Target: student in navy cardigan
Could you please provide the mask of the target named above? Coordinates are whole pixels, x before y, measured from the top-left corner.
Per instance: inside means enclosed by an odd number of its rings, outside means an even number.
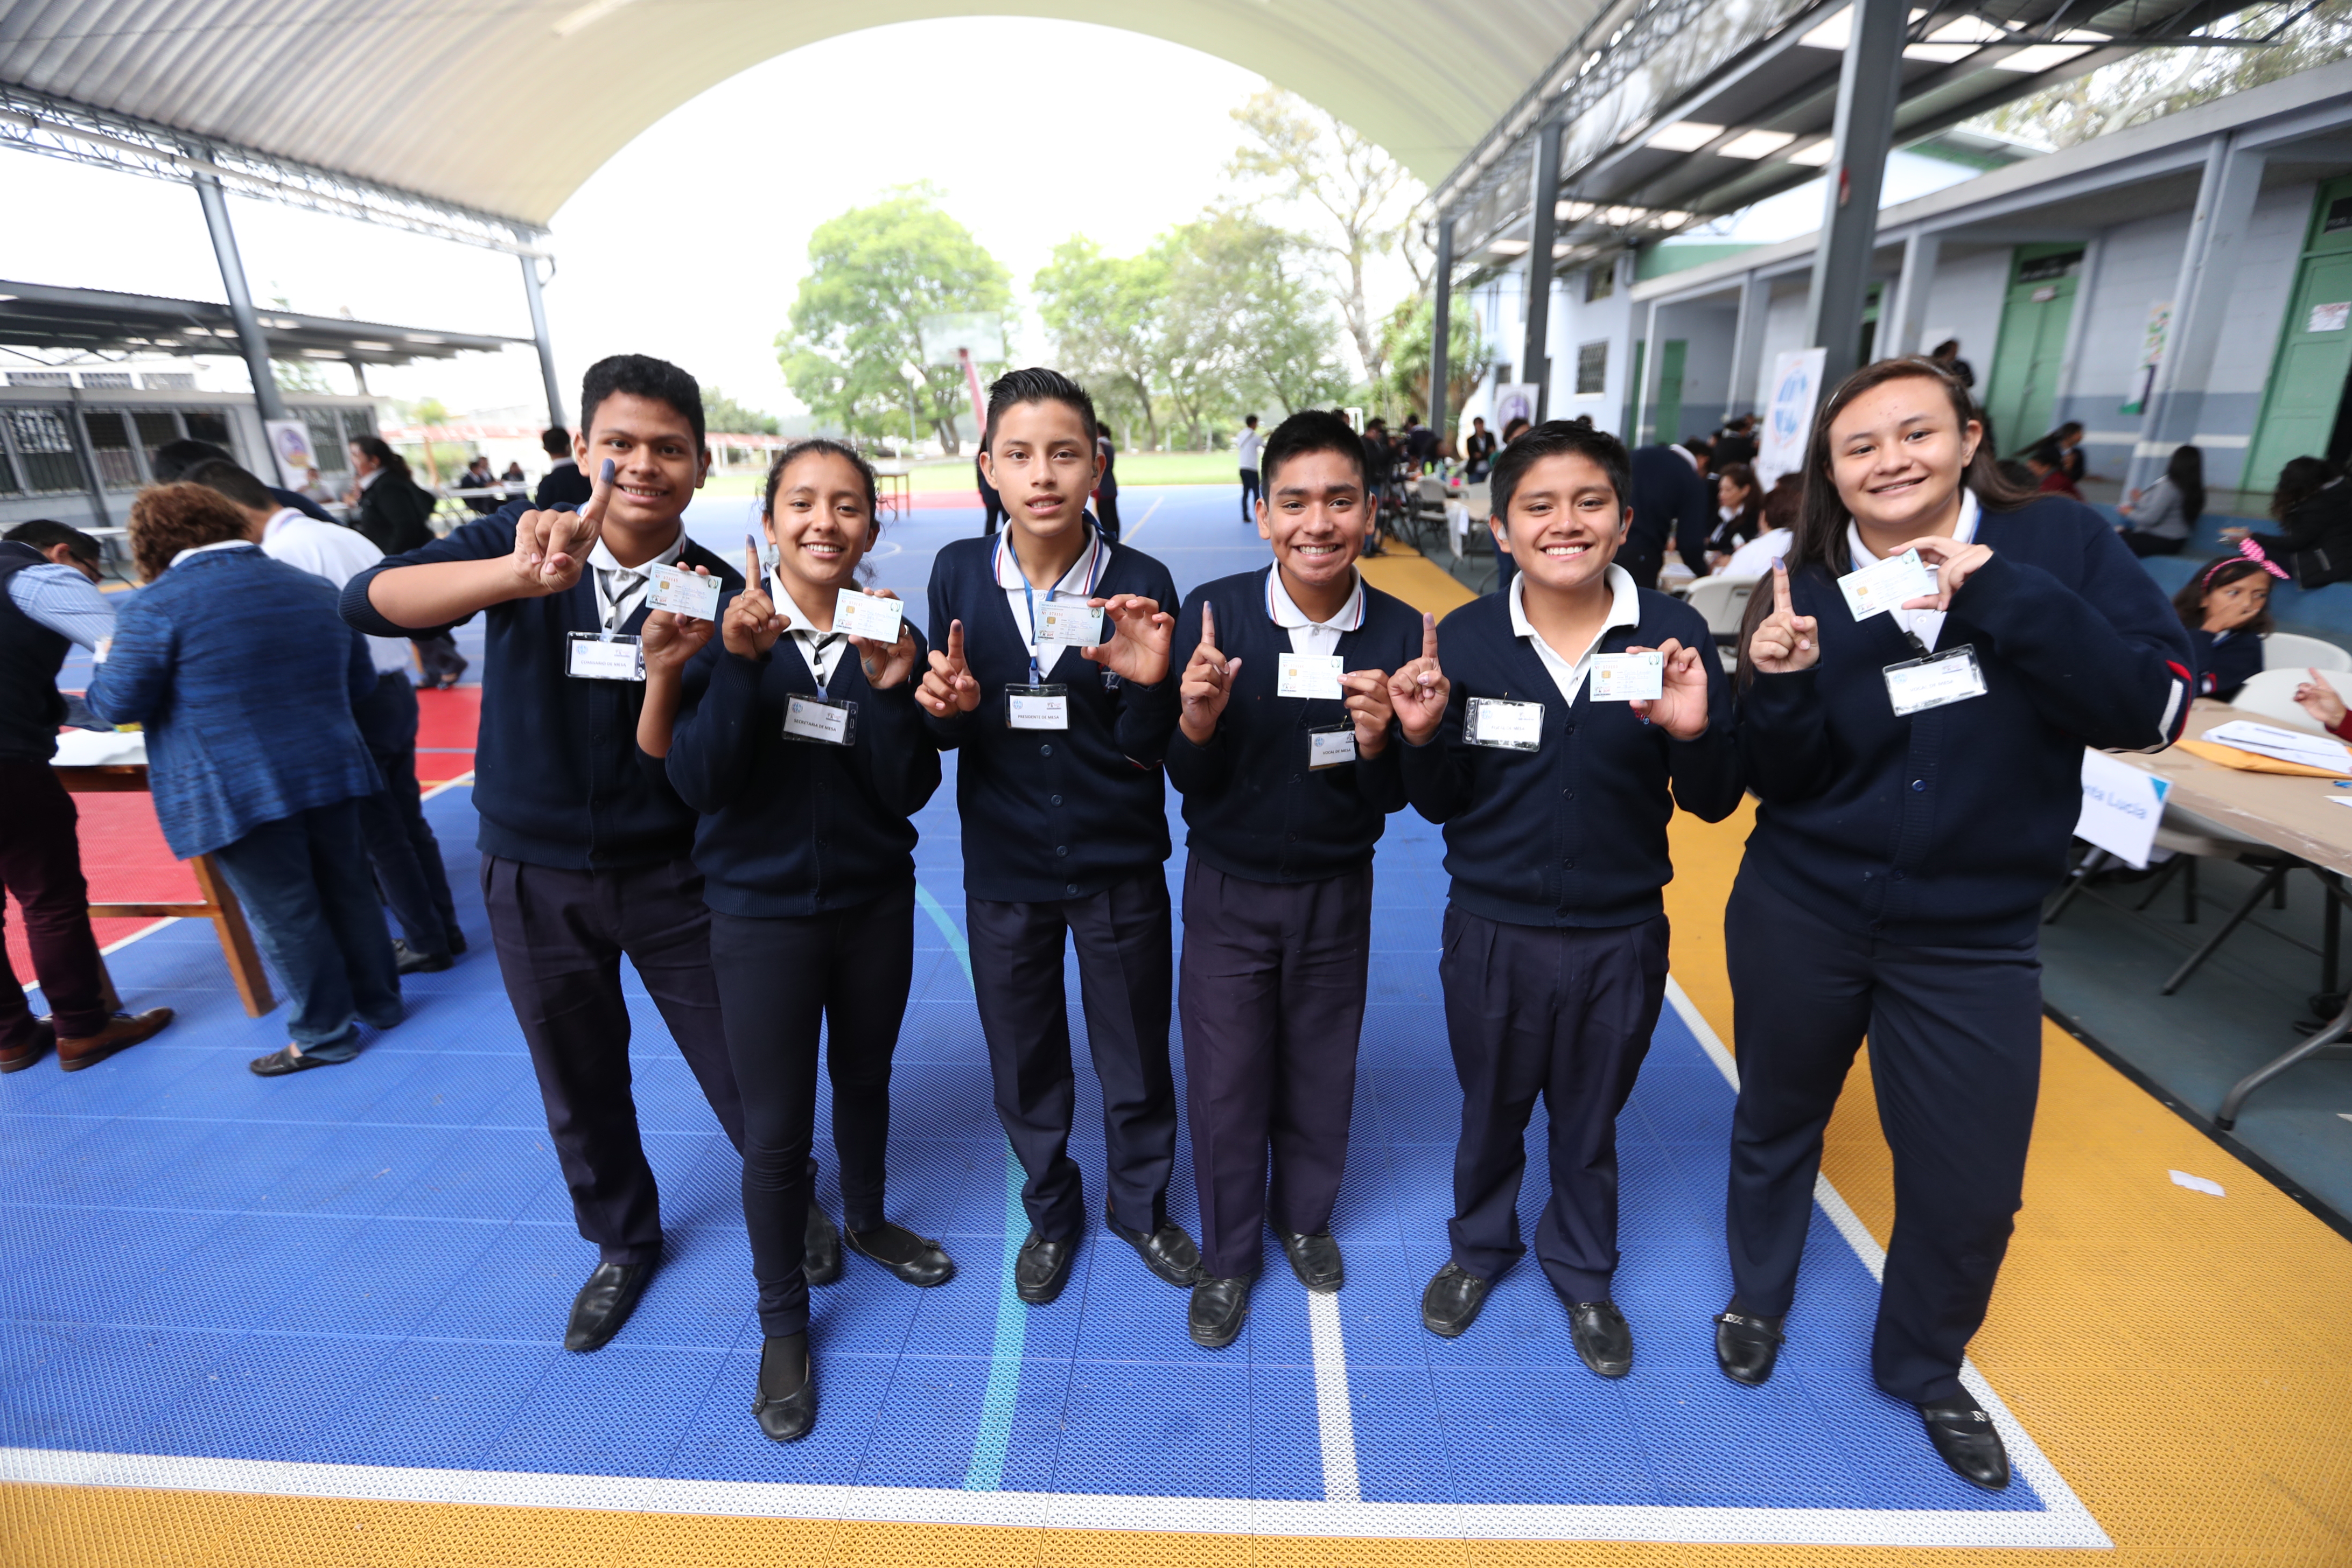
[[[1160,1279],[1189,1289],[1200,1268],[1196,1246],[1165,1211],[1178,1121],[1169,1050],[1172,922],[1163,865],[1170,853],[1160,767],[1179,701],[1170,658],[1174,583],[1159,561],[1102,539],[1084,509],[1101,468],[1092,401],[1079,385],[1049,369],[1011,372],[991,385],[982,457],[1008,515],[999,538],[953,541],[938,552],[929,588],[929,627],[939,637],[919,694],[940,747],[958,749],[968,937],[978,1006],[990,1053],[999,1116],[1027,1176],[1023,1194],[1031,1227],[1016,1258],[1015,1292],[1033,1306],[1054,1301],[1066,1284],[1087,1221],[1079,1169],[1066,1152],[1076,1094],[1063,979],[1065,942],[1075,942],[1093,1062],[1102,1084],[1108,1171],[1107,1224]]]
[[[2264,637],[2273,628],[2268,605],[2273,579],[2284,580],[2285,574],[2249,540],[2239,547],[2248,553],[2217,558],[2180,589],[2172,602],[2190,638],[2195,694],[2227,702],[2264,666]]]
[[[1896,1207],[1873,1348],[1874,1375],[1885,1393],[1917,1406],[1931,1446],[1961,1479],[1994,1490],[2010,1478],[2000,1436],[1958,1377],[1968,1342],[1982,1321],[2020,1202],[2040,1071],[2042,1025],[2036,932],[2042,900],[2064,877],[2084,747],[2158,751],[2177,737],[2190,700],[2188,638],[2177,615],[2103,518],[2077,500],[2021,496],[2002,480],[1963,384],[1915,358],[1865,366],[1824,400],[1814,423],[1794,546],[1751,612],[1742,656],[1738,731],[1747,780],[1762,803],[1725,917],[1740,1083],[1730,1152],[1727,1232],[1735,1295],[1716,1324],[1719,1365],[1736,1382],[1760,1384],[1773,1371],[1811,1219],[1823,1131],[1865,1035],[1881,1121],[1893,1152]],[[1898,602],[1880,563],[1914,550],[1933,574]]]
[[[1548,421],[1505,447],[1494,468],[1492,531],[1521,568],[1508,591],[1465,605],[1433,631],[1431,649],[1391,679],[1403,740],[1402,771],[1413,807],[1444,829],[1451,887],[1440,958],[1449,1037],[1464,1096],[1449,1258],[1423,1292],[1423,1326],[1450,1338],[1471,1326],[1495,1280],[1524,1252],[1515,1210],[1525,1165],[1524,1133],[1539,1093],[1547,1104],[1550,1193],[1535,1236],[1537,1258],[1569,1312],[1575,1352],[1596,1375],[1622,1378],[1633,1365],[1633,1332],[1611,1295],[1618,1253],[1616,1120],[1633,1089],[1664,1002],[1669,935],[1660,891],[1673,875],[1666,827],[1677,806],[1712,823],[1729,816],[1741,796],[1727,688],[1703,617],[1677,600],[1637,585],[1613,561],[1633,521],[1623,444],[1581,422]]]
[[[622,955],[629,957],[731,1142],[742,1148],[743,1120],[719,1019],[701,878],[689,858],[698,817],[664,779],[641,768],[635,737],[645,682],[634,658],[655,568],[679,563],[742,585],[731,568],[686,538],[681,515],[709,470],[699,387],[688,373],[658,360],[628,354],[597,362],[584,377],[577,450],[601,468],[595,491],[583,510],[526,510],[520,502],[354,576],[343,590],[344,619],[370,635],[423,637],[485,613],[487,659],[475,784],[483,889],[503,980],[531,1056],[580,1233],[601,1258],[574,1300],[564,1343],[574,1352],[600,1349],[626,1321],[661,1256],[658,1191],[638,1132],[628,1055],[632,1027],[619,974]]]
[[[1310,1291],[1337,1291],[1345,1265],[1330,1225],[1344,1171],[1368,977],[1373,851],[1390,813],[1405,805],[1387,679],[1421,651],[1423,616],[1363,581],[1355,565],[1369,535],[1370,490],[1360,438],[1338,414],[1311,410],[1286,418],[1265,441],[1257,529],[1270,542],[1276,564],[1209,583],[1185,602],[1176,637],[1191,652],[1181,687],[1182,715],[1166,758],[1189,827],[1179,994],[1204,1278],[1193,1289],[1188,1332],[1208,1349],[1231,1344],[1242,1329],[1269,1217],[1297,1277]],[[1301,693],[1297,656],[1322,668],[1323,689]]]

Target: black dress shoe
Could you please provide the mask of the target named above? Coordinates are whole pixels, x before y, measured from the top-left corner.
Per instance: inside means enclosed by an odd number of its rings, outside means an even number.
[[[919,1288],[931,1288],[945,1283],[955,1272],[955,1265],[936,1240],[920,1237],[893,1223],[887,1222],[869,1231],[845,1230],[844,1237],[849,1249],[883,1266],[902,1281]]]
[[[1193,1286],[1188,1313],[1188,1332],[1194,1342],[1205,1348],[1219,1349],[1229,1345],[1238,1337],[1246,1320],[1252,1281],[1244,1278],[1204,1278]]]
[[[632,1265],[600,1263],[576,1295],[567,1326],[563,1348],[585,1353],[601,1348],[615,1335],[634,1310],[655,1268],[651,1263]]]
[[[327,1061],[298,1051],[289,1044],[274,1054],[250,1060],[247,1067],[255,1075],[266,1078],[289,1075],[339,1063]]]
[[[1328,1232],[1309,1234],[1290,1233],[1282,1235],[1281,1241],[1296,1277],[1306,1289],[1315,1293],[1334,1293],[1344,1286],[1345,1275],[1343,1258],[1333,1236]]]
[[[1017,1297],[1029,1305],[1044,1305],[1054,1301],[1062,1292],[1068,1279],[1078,1245],[1077,1238],[1045,1238],[1032,1229],[1016,1255],[1015,1283]]]
[[[454,961],[448,953],[425,953],[409,947],[403,939],[394,939],[396,973],[403,975],[420,973],[437,973],[451,969]]]
[[[763,1434],[780,1444],[798,1441],[813,1428],[817,1410],[816,1386],[805,1333],[769,1338],[764,1341],[752,1411]]]
[[[1165,1221],[1150,1235],[1126,1227],[1107,1208],[1105,1219],[1108,1230],[1133,1247],[1152,1273],[1163,1281],[1181,1288],[1190,1288],[1202,1279],[1198,1248],[1187,1233],[1171,1221]]]
[[[467,948],[466,938],[461,931],[452,928],[447,934],[447,942],[448,950],[452,955],[461,955],[467,952]]]
[[[1630,1373],[1633,1358],[1633,1342],[1629,1323],[1612,1300],[1574,1302],[1570,1307],[1572,1343],[1580,1360],[1596,1374],[1605,1378],[1622,1378]]]
[[[803,1270],[806,1282],[812,1288],[829,1286],[839,1279],[842,1269],[840,1236],[833,1222],[818,1204],[812,1200],[809,1205],[804,1228]]]
[[[1422,1320],[1426,1330],[1444,1338],[1459,1337],[1476,1319],[1494,1282],[1467,1274],[1450,1260],[1433,1277],[1422,1299]]]
[[[1970,1394],[1962,1394],[1950,1400],[1918,1407],[1927,1433],[1939,1458],[1958,1478],[1981,1489],[1997,1492],[2008,1487],[2011,1474],[2004,1446],[1988,1414]]]
[[[1778,1351],[1785,1340],[1783,1317],[1760,1317],[1735,1311],[1736,1303],[1716,1317],[1716,1349],[1719,1368],[1730,1380],[1751,1386],[1767,1383],[1775,1368]]]

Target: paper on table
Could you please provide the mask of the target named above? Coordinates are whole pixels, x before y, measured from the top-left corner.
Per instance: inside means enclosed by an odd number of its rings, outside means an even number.
[[[75,730],[59,734],[53,766],[113,766],[141,764],[147,762],[144,731],[108,731]]]
[[[2335,739],[2246,721],[2234,721],[2208,730],[2201,739],[2284,761],[2352,773],[2352,750]]]

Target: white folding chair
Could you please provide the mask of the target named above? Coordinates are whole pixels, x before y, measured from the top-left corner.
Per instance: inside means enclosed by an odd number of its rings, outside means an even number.
[[[2229,706],[2264,721],[2309,732],[2322,732],[2322,727],[2294,702],[2294,694],[2298,686],[2309,679],[2306,665],[2267,668],[2254,674],[2230,700]],[[2333,683],[2345,695],[2352,698],[2352,683]]]
[[[2326,672],[2352,672],[2352,652],[2334,643],[2300,634],[2275,632],[2263,636],[2265,669],[2293,668],[2299,672],[2312,668]]]
[[[1696,580],[1689,589],[1685,601],[1705,616],[1727,669],[1736,667],[1738,639],[1751,596],[1762,578],[1750,576],[1734,577],[1717,574]]]

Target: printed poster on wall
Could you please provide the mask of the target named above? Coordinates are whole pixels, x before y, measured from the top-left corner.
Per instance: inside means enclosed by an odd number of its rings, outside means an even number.
[[[1761,485],[1768,491],[1780,476],[1801,469],[1811,420],[1819,396],[1825,362],[1825,349],[1817,347],[1781,353],[1776,359],[1754,470]]]
[[[2170,300],[2151,301],[2144,327],[2143,342],[2134,376],[2132,395],[2118,410],[2124,414],[2144,413],[2168,341],[2173,304]]]
[[[1525,418],[1532,424],[1536,421],[1539,389],[1536,384],[1503,383],[1495,387],[1493,402],[1494,415],[1490,427],[1499,436],[1516,418]]]
[[[309,428],[301,419],[266,420],[265,426],[270,448],[278,468],[280,485],[289,489],[299,489],[310,484],[310,472],[320,467],[312,449]]]

